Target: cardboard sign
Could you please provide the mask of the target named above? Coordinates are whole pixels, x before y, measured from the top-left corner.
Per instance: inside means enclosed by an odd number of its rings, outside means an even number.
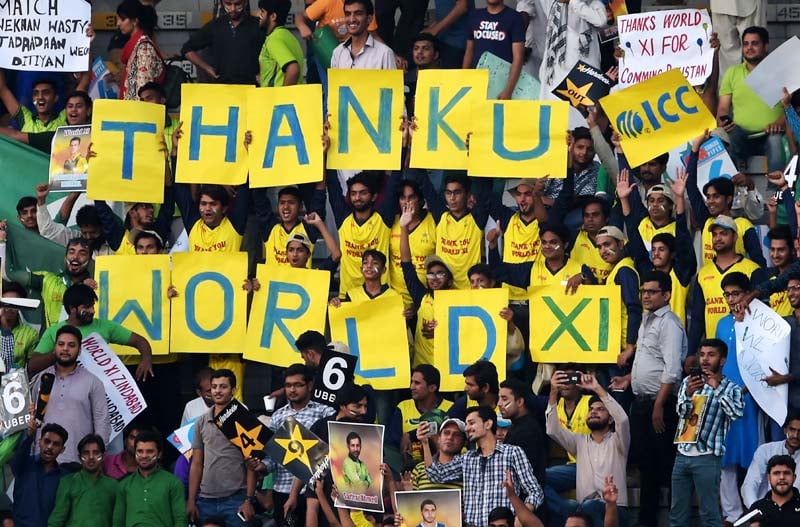
[[[241,450],[245,459],[252,456],[263,460],[265,447],[272,435],[271,430],[265,425],[242,404],[234,398],[221,412],[214,417],[214,422],[230,442]]]
[[[474,106],[473,114],[480,117],[473,117],[473,133],[470,139],[469,176],[494,177],[539,177],[548,175],[552,178],[566,178],[567,152],[566,136],[569,125],[569,105],[562,101],[550,102],[506,100],[499,101],[481,101]]]
[[[619,63],[619,83],[621,87],[628,87],[646,80],[672,69],[679,69],[691,85],[702,85],[712,72],[714,56],[714,51],[710,45],[710,37],[713,31],[709,14],[705,9],[681,9],[662,11],[649,11],[645,13],[617,16],[620,46],[624,54]]]
[[[530,350],[534,361],[546,363],[562,363],[566,362],[589,363],[614,363],[619,352],[619,345],[621,337],[621,293],[618,285],[590,286],[580,286],[575,294],[567,294],[562,285],[533,288],[530,302],[531,324]]]
[[[701,145],[699,152],[697,171],[697,183],[698,189],[702,191],[703,187],[708,181],[721,177],[730,179],[739,172],[738,171],[726,149],[724,143],[717,137],[712,137]],[[681,153],[681,160],[685,168],[687,165],[691,150],[690,149]]]
[[[707,129],[715,129],[716,121],[693,88],[686,80],[680,70],[672,69],[634,86],[613,93],[603,98],[600,102],[614,129],[620,133],[622,147],[631,166],[636,167],[679,145],[701,134]]]
[[[25,369],[21,368],[2,375],[0,379],[0,394],[2,401],[0,405],[0,437],[7,437],[21,430],[25,430],[31,418],[29,408],[32,403],[31,395],[28,386],[28,381]]]
[[[378,512],[383,512],[383,477],[380,468],[383,461],[384,425],[332,421],[328,423],[331,473],[338,492],[335,505],[337,507]]]
[[[109,442],[122,432],[125,427],[147,408],[147,404],[138,387],[135,379],[116,354],[99,334],[93,333],[83,339],[79,362],[88,371],[98,378],[103,384],[105,388],[109,419],[111,426]]]
[[[85,72],[89,66],[89,38],[85,33],[91,17],[91,4],[83,0],[59,0],[37,1],[8,0],[0,3],[0,68],[34,71],[67,72]]]
[[[336,401],[338,391],[343,387],[346,382],[352,382],[357,360],[356,356],[336,352],[329,349],[323,352],[319,365],[316,370],[316,374],[314,378],[314,389],[312,395],[312,400],[325,404],[334,408],[339,408]]]
[[[329,469],[328,445],[299,422],[292,416],[288,416],[280,428],[274,431],[274,434],[266,445],[265,451],[267,456],[283,466],[292,474],[305,483],[310,483],[320,478]]]
[[[191,452],[196,425],[197,418],[195,418],[182,427],[177,429],[168,437],[168,441],[183,455],[186,455]]]
[[[49,175],[51,192],[81,192],[86,190],[88,174],[88,152],[91,139],[91,125],[77,125],[59,127],[56,131],[51,144],[51,151]]]
[[[566,77],[551,93],[568,102],[585,116],[587,112],[586,108],[598,104],[599,100],[607,95],[613,82],[598,69],[582,61],[579,61]]]
[[[410,526],[414,525],[418,527],[432,524],[436,527],[462,527],[461,489],[449,489],[444,490],[399,491],[394,493],[395,502],[397,507],[397,513],[403,517],[405,525]]]
[[[785,87],[791,93],[800,88],[800,71],[795,67],[787,67],[787,65],[795,64],[800,53],[800,39],[795,35],[771,52],[745,77],[745,83],[769,106],[775,106],[780,102],[783,95],[782,88]]]

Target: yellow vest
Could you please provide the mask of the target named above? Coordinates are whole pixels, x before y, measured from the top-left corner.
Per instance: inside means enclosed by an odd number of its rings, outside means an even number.
[[[573,276],[581,274],[581,265],[571,258],[567,259],[564,265],[554,273],[550,271],[546,265],[546,259],[540,255],[535,261],[531,269],[530,280],[530,286],[534,287],[552,285],[566,285],[566,282]]]
[[[769,304],[772,309],[781,316],[790,316],[794,311],[788,299],[788,292],[784,290],[770,295]],[[776,275],[769,278],[772,280],[776,279],[778,275]]]
[[[190,252],[237,252],[241,249],[242,236],[237,232],[228,218],[224,217],[219,225],[215,228],[211,229],[201,220],[197,220],[189,234],[189,248]]]
[[[637,283],[638,281],[638,273],[635,268],[632,258],[628,257],[624,257],[612,269],[607,278],[606,285],[614,285],[614,280],[621,269],[626,268],[633,270],[637,277]],[[625,348],[627,337],[628,312],[626,307],[623,302],[621,313],[622,313],[621,328],[621,349]]]
[[[444,212],[436,228],[436,252],[450,269],[453,274],[455,287],[459,289],[470,289],[467,271],[474,265],[481,262],[484,244],[483,230],[478,226],[472,214],[468,213],[457,220],[450,212]]]
[[[540,252],[540,229],[539,222],[535,219],[527,224],[518,212],[511,216],[508,225],[504,226],[503,239],[503,261],[507,263],[522,263],[536,260]],[[509,300],[514,301],[528,300],[528,294],[525,289],[509,285],[503,284],[509,291]]]
[[[678,279],[678,278],[673,269],[670,269],[670,277],[672,281],[670,304],[671,309],[676,316],[680,319],[685,329],[686,327],[686,303],[688,295],[689,286],[683,286]]]
[[[361,225],[356,221],[353,213],[347,216],[338,230],[341,250],[340,275],[340,298],[344,298],[344,293],[364,283],[361,272],[362,256],[367,249],[376,249],[385,255],[389,255],[389,248],[390,230],[376,211]],[[385,276],[382,283],[386,282],[387,278]]]
[[[638,230],[641,238],[648,252],[651,250],[651,244],[652,238],[658,234],[665,233],[675,236],[676,232],[676,224],[675,220],[672,220],[662,227],[656,227],[648,216],[641,220],[638,226]]]
[[[424,323],[434,320],[434,298],[429,292],[421,300],[417,313],[417,325],[415,333],[414,346],[414,355],[412,363],[412,368],[422,364],[433,364],[433,358],[434,352],[433,339],[428,339],[422,335],[422,330]]]
[[[702,247],[702,265],[713,263],[715,255],[712,243],[712,234],[708,229],[715,219],[714,217],[709,217],[703,226],[701,239]],[[738,234],[735,244],[735,253],[746,257],[744,243],[744,235],[749,229],[753,228],[753,224],[746,218],[742,217],[734,218]]]
[[[760,268],[757,264],[744,257],[724,271],[719,268],[714,261],[703,265],[699,271],[697,277],[698,283],[703,293],[705,301],[705,332],[706,338],[714,338],[718,321],[729,313],[729,308],[722,294],[721,280],[726,275],[732,272],[741,272],[750,277],[754,271]]]
[[[428,212],[421,221],[409,234],[409,244],[412,256],[412,262],[415,267],[419,280],[424,284],[426,280],[425,258],[429,255],[435,253],[436,231],[436,225],[432,215]],[[393,224],[390,235],[389,264],[389,283],[393,289],[403,297],[404,305],[411,306],[413,302],[407,289],[401,265],[400,248],[400,226],[398,217]]]
[[[135,245],[131,242],[130,237],[130,231],[126,230],[123,236],[119,247],[115,253],[117,255],[136,255],[136,250]]]
[[[586,232],[581,230],[576,238],[574,245],[571,250],[570,258],[578,263],[587,265],[598,280],[600,284],[605,284],[613,266],[604,261],[600,256],[599,251]]]
[[[346,293],[352,303],[360,303],[376,299],[377,298],[383,298],[395,296],[399,294],[390,287],[385,290],[374,297],[369,296],[365,290],[363,283],[361,286],[351,289]]]
[[[265,244],[265,263],[268,265],[278,265],[289,266],[286,251],[287,244],[290,238],[297,234],[301,234],[308,237],[308,233],[303,222],[298,222],[291,230],[287,232],[281,223],[276,224],[270,232]],[[306,267],[311,269],[314,245],[312,240],[311,252]]]

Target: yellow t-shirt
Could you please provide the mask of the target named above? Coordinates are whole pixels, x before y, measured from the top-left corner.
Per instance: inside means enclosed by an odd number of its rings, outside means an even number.
[[[612,269],[607,278],[606,285],[614,285],[615,276],[624,268],[629,268],[636,274],[638,283],[638,273],[635,268],[632,258],[628,257],[624,257]],[[627,337],[628,311],[623,302],[621,313],[622,313],[621,328],[622,328],[621,335],[621,349],[625,348]]]
[[[201,220],[197,220],[189,234],[189,252],[237,252],[241,249],[242,235],[237,232],[228,218],[224,217],[219,225],[215,228],[210,228]]]
[[[286,253],[286,247],[289,240],[296,234],[301,234],[308,237],[308,233],[303,222],[298,222],[288,233],[280,222],[272,228],[265,243],[265,263],[268,265],[280,265],[287,266],[289,265]],[[311,269],[314,245],[311,246],[311,254],[308,260],[306,267]]]
[[[530,280],[530,286],[533,287],[553,285],[566,285],[566,282],[573,276],[581,274],[581,265],[571,258],[567,259],[564,265],[553,273],[546,265],[546,259],[540,255],[535,261],[531,269]]]
[[[503,233],[503,261],[507,263],[522,263],[536,260],[540,252],[540,233],[539,222],[535,219],[528,223],[524,221],[519,213],[515,213],[511,217]],[[504,284],[502,285],[509,290],[509,301],[520,301],[528,299],[527,290],[518,287]]]
[[[340,264],[340,298],[344,298],[345,292],[363,284],[363,277],[361,273],[362,255],[367,249],[376,249],[385,255],[389,255],[389,248],[390,230],[377,212],[373,212],[369,218],[361,224],[356,221],[353,214],[348,215],[342,223],[338,231],[342,256]],[[387,281],[388,277],[384,275],[383,284]]]
[[[434,320],[434,297],[429,293],[422,298],[417,311],[417,323],[414,342],[414,355],[412,363],[412,368],[422,364],[432,364],[434,353],[433,339],[428,339],[422,335],[422,329],[425,323]]]
[[[400,402],[397,407],[401,414],[402,432],[404,434],[416,429],[419,424],[421,415],[413,399],[407,399]],[[422,445],[419,441],[411,443],[411,449],[410,453],[413,460],[417,463],[423,461]],[[441,399],[438,409],[444,412],[449,411],[453,404],[450,400]]]
[[[781,291],[770,295],[769,304],[772,309],[781,316],[790,316],[794,311],[789,301],[787,291]],[[777,274],[769,279],[773,280],[776,279],[778,275]]]
[[[601,285],[605,284],[608,276],[613,266],[604,261],[600,256],[598,249],[585,231],[580,231],[571,250],[570,259],[588,266]]]
[[[707,338],[713,338],[716,333],[718,321],[728,314],[729,309],[722,293],[721,281],[724,276],[732,272],[741,272],[750,277],[754,271],[760,268],[757,264],[743,257],[738,261],[725,270],[721,270],[714,261],[704,265],[698,272],[697,279],[705,300],[705,334]]]
[[[386,286],[386,288],[377,295],[373,297],[368,294],[364,288],[363,283],[362,285],[347,291],[346,294],[350,301],[356,303],[360,303],[365,302],[379,298],[384,298],[396,296],[399,294],[390,287]]]
[[[419,279],[422,283],[426,283],[426,277],[425,260],[428,255],[435,253],[436,227],[435,221],[430,213],[426,213],[425,216],[417,226],[409,232],[409,244],[412,256],[412,261],[414,265]],[[401,295],[406,306],[412,306],[413,302],[407,289],[402,269],[400,253],[400,226],[398,217],[392,225],[389,254],[389,283],[394,290]]]
[[[130,231],[126,230],[121,240],[119,248],[115,251],[115,255],[136,255],[136,250],[134,245],[130,239]]]
[[[453,274],[455,287],[459,289],[469,289],[469,279],[467,275],[469,268],[481,261],[482,257],[484,244],[483,231],[477,224],[472,214],[468,213],[457,220],[449,211],[442,215],[436,229],[436,252],[450,269]]]
[[[709,217],[703,226],[701,239],[702,245],[702,264],[704,265],[713,262],[715,255],[712,243],[712,234],[709,230],[709,227],[715,218]],[[746,218],[742,217],[734,218],[734,221],[736,223],[738,235],[735,244],[735,253],[746,256],[744,244],[744,235],[749,229],[753,228],[753,224]]]
[[[676,232],[676,224],[674,219],[662,227],[656,227],[648,216],[641,220],[638,226],[638,230],[643,243],[648,251],[648,253],[651,249],[651,244],[652,238],[658,234],[667,233],[675,236]]]

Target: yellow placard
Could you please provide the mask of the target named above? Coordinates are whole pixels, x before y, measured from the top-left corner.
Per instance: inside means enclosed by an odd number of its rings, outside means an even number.
[[[700,135],[707,129],[716,128],[716,121],[696,92],[683,75],[680,69],[676,68],[600,99],[600,103],[615,130],[620,133],[622,147],[630,166],[636,167]]]
[[[402,120],[404,99],[403,72],[399,70],[386,70],[330,69],[328,73],[328,102],[330,145],[327,156],[327,167],[333,169],[374,170],[399,170],[401,163],[402,135],[400,128]]]
[[[474,116],[472,112],[474,105],[486,99],[488,83],[488,69],[460,70],[426,70],[419,71],[415,95],[414,110],[416,128],[411,149],[410,166],[416,168],[426,168],[466,170],[468,166],[466,139],[475,122],[481,119]]]
[[[406,388],[410,385],[410,364],[409,349],[402,297],[396,295],[389,297],[381,297],[361,303],[343,302],[340,307],[329,307],[328,316],[332,340],[342,341],[348,345],[351,354],[358,357],[355,373],[357,384],[369,384],[378,390]]]
[[[163,203],[164,177],[166,162],[163,139],[165,106],[137,101],[105,100],[96,100],[93,107],[91,141],[96,155],[89,163],[87,193],[88,199],[154,203]]]
[[[461,391],[464,386],[463,371],[470,365],[479,360],[490,360],[502,376],[506,368],[507,322],[500,317],[501,310],[508,305],[508,293],[506,289],[497,288],[493,289],[436,291],[434,306],[434,317],[437,323],[434,333],[434,365],[441,373],[441,391]]]
[[[534,362],[551,363],[573,362],[582,363],[616,363],[621,335],[621,295],[619,285],[580,286],[574,294],[567,294],[563,285],[532,288],[530,299],[530,348]]]
[[[564,101],[545,102],[520,100],[483,100],[473,106],[473,132],[470,138],[470,146],[468,171],[470,176],[493,177],[539,177],[548,175],[552,178],[565,178],[566,174],[568,149],[566,141],[570,107],[569,103]]]
[[[177,183],[213,183],[227,185],[238,185],[246,181],[248,169],[247,152],[244,146],[244,138],[246,130],[247,94],[251,87],[242,85],[202,84],[186,83],[182,85],[180,118],[183,134],[178,147],[177,165],[175,178]]]
[[[321,138],[323,132],[322,99],[322,87],[316,84],[273,88],[249,88],[247,103],[247,129],[252,133],[252,142],[248,149],[249,171],[249,184],[251,188],[288,185],[321,181],[324,169],[324,159]]]
[[[170,306],[167,291],[170,281],[170,255],[114,255],[112,256],[99,256],[95,261],[95,275],[98,285],[98,318],[111,320],[144,337],[149,341],[154,355],[163,355],[169,353]],[[130,355],[138,353],[135,348],[125,346],[111,345],[115,352],[121,355]]]
[[[302,361],[294,343],[298,336],[309,329],[324,328],[330,280],[330,273],[326,271],[302,269],[280,266],[268,266],[260,263],[257,268],[257,277],[260,282],[260,289],[254,293],[252,302],[244,355],[244,359],[285,367]]]
[[[173,267],[172,282],[179,295],[172,300],[172,318],[170,335],[172,352],[240,354],[245,345],[247,294],[241,287],[247,276],[247,254],[243,252],[226,253],[210,252],[180,252],[173,255]]]

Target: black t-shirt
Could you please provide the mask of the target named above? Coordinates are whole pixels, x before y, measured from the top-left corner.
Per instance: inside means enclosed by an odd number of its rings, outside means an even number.
[[[51,154],[52,142],[55,134],[54,130],[46,132],[28,133],[28,145],[49,155]]]
[[[764,499],[756,501],[752,506],[750,510],[759,509],[763,514],[763,518],[756,520],[761,527],[795,527],[800,526],[800,492],[795,487],[792,499],[780,507],[772,500],[772,492],[770,491]]]

